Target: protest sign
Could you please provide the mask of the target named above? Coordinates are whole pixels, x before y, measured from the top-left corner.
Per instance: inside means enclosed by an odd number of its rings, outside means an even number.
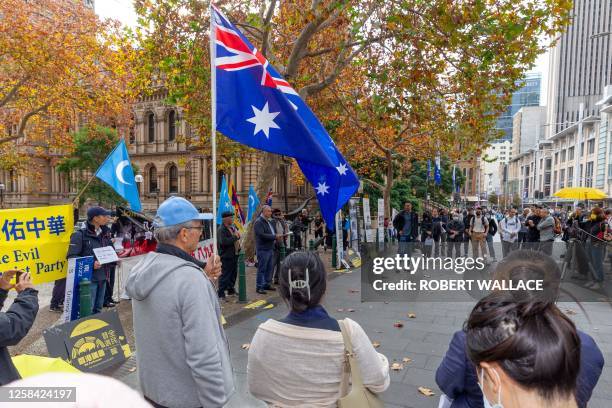
[[[336,246],[337,252],[337,256],[339,261],[337,266],[340,266],[344,255],[343,240],[342,217],[342,212],[340,209],[336,214],[335,222],[336,238],[337,248]]]
[[[75,320],[79,318],[80,306],[79,284],[83,279],[87,279],[91,281],[92,271],[93,271],[94,257],[92,256],[74,258],[68,259],[68,270],[66,280],[66,287],[64,305],[63,321],[67,322]]]
[[[207,259],[213,255],[214,251],[214,244],[213,239],[207,239],[209,240],[200,241],[194,255],[195,258],[203,262],[207,262]]]
[[[66,257],[71,234],[74,226],[72,205],[56,206],[0,210],[0,266],[3,270],[16,269],[31,273],[34,284],[53,281],[66,277],[67,263]]]
[[[113,246],[105,246],[107,247],[95,248],[94,247],[93,251],[98,262],[102,265],[110,263],[117,262],[119,259],[115,250]]]
[[[374,236],[371,231],[370,233],[371,226],[371,222],[370,205],[369,198],[363,198],[363,207],[364,225],[366,242],[374,242]]]
[[[80,370],[86,372],[99,372],[109,367],[123,362],[131,356],[131,351],[116,310],[97,314],[49,328],[43,331],[43,334],[47,347],[50,356],[61,358]]]
[[[384,233],[384,199],[380,198],[377,203],[377,227],[378,241],[380,242],[384,242],[385,237]]]

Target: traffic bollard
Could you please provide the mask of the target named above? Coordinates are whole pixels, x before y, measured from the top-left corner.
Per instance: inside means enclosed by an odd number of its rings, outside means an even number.
[[[87,279],[84,279],[79,282],[79,318],[90,316],[92,313],[91,282]]]
[[[337,259],[337,243],[335,239],[333,239],[332,244],[332,260],[331,258],[332,263],[332,267],[333,269],[337,269],[338,262]]]
[[[247,302],[246,274],[245,263],[245,254],[242,249],[239,254],[238,263],[238,278],[239,294],[239,298],[238,302],[243,303]]]

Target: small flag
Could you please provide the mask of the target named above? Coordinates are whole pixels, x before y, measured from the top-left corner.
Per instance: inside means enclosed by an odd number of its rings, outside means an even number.
[[[440,158],[439,154],[438,154],[435,159],[434,176],[434,181],[436,185],[440,185],[441,183],[441,179],[440,162]]]
[[[268,194],[267,194],[265,202],[266,204],[267,205],[271,207],[272,205],[272,199],[273,191],[271,187],[270,188]]]
[[[427,169],[426,178],[427,182],[429,182],[431,175],[431,162],[428,158],[427,163]]]
[[[222,212],[232,211],[233,209],[229,195],[228,190],[228,186],[227,181],[224,175],[222,182],[221,189],[219,197],[219,202],[217,214],[217,224],[222,224]]]
[[[132,210],[137,211],[141,211],[141,203],[133,169],[131,165],[125,141],[122,139],[116,147],[111,152],[96,172],[95,176],[110,186],[122,197],[128,202]]]
[[[232,180],[230,180],[229,187],[229,194],[234,211],[235,216],[234,219],[234,223],[239,230],[243,232],[243,227],[245,223],[245,218],[244,213],[240,205],[235,187]]]
[[[246,221],[247,223],[251,221],[259,204],[259,200],[255,191],[254,187],[250,184],[249,191],[249,198],[247,218]]]

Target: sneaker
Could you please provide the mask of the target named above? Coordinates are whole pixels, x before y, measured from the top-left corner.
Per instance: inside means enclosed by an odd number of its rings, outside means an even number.
[[[237,296],[237,292],[233,289],[231,289],[227,291],[227,295],[230,296]]]
[[[264,290],[262,289],[258,289],[257,288],[256,293],[264,295],[268,293]]]
[[[108,308],[112,308],[116,306],[114,303],[110,302],[106,303],[105,304],[104,302],[103,307]]]
[[[276,288],[275,288],[271,286],[268,286],[264,287],[264,290],[269,291],[276,291]]]

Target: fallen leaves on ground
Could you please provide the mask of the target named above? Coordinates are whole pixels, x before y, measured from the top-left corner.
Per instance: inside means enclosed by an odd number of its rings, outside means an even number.
[[[379,348],[381,344],[379,343],[381,342],[375,341],[373,342],[372,343],[373,347],[375,348]]]
[[[409,318],[416,318],[416,314],[414,313],[408,313],[407,316]]]
[[[360,291],[357,289],[349,289],[349,291],[348,289],[349,293],[357,293]]]
[[[248,350],[250,347],[250,343],[244,343],[246,344],[242,344],[241,349],[246,350]]]
[[[575,315],[578,313],[574,311],[575,310],[570,309],[566,309],[565,312],[568,315]]]
[[[398,321],[399,322],[395,322],[394,325],[394,327],[399,328],[405,327],[404,326],[404,324]]]
[[[426,396],[434,396],[435,394],[431,389],[424,387],[418,387],[418,391],[422,394]]]
[[[355,309],[350,308],[346,310],[349,312],[355,312]]]
[[[137,368],[135,367],[133,367],[129,369],[129,372],[133,372],[136,371]]]
[[[404,368],[403,364],[396,362],[395,362],[391,364],[390,369],[396,371],[400,371],[404,369]]]
[[[405,363],[409,363],[412,362],[412,359],[407,357],[405,357],[401,360]]]
[[[338,307],[337,312],[342,312],[345,310],[343,308],[339,308]]]

